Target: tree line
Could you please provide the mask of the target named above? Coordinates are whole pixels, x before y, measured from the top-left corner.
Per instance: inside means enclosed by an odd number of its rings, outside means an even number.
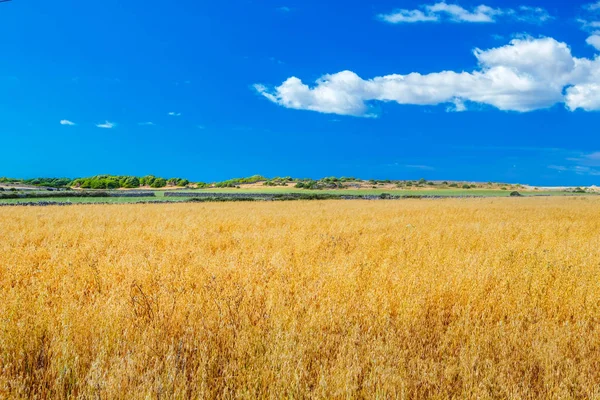
[[[98,175],[92,177],[72,179],[66,178],[36,178],[28,179],[0,178],[0,183],[23,184],[43,187],[62,188],[68,188],[72,187],[84,189],[108,189],[131,188],[150,187],[154,188],[173,187],[185,187],[191,184],[189,180],[181,178],[173,178],[167,179],[150,175],[142,177],[130,176]]]

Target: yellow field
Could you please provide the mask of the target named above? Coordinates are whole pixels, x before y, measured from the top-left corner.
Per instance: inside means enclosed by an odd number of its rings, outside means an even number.
[[[600,199],[591,198],[504,199],[304,202],[82,206],[39,208],[0,208],[0,398],[275,398],[600,398]]]

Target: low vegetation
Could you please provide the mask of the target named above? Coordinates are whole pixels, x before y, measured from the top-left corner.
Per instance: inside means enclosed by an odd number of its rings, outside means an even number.
[[[184,398],[596,398],[600,396],[600,302],[600,239],[599,198],[522,198],[386,202],[268,202],[101,206],[48,207],[43,211],[22,207],[0,208],[0,398],[101,398],[105,399]]]
[[[130,176],[97,175],[92,177],[72,179],[64,178],[39,178],[24,180],[5,178],[0,178],[0,184],[20,184],[43,187],[68,189],[70,188],[100,190],[133,189],[142,187],[159,189],[166,187],[177,187],[195,189],[226,188],[237,188],[259,184],[265,187],[291,187],[299,189],[316,190],[351,189],[369,188],[374,189],[386,188],[413,189],[423,188],[436,189],[452,188],[473,189],[498,189],[502,188],[512,190],[523,189],[522,185],[513,185],[489,183],[474,183],[418,180],[364,180],[353,177],[327,177],[319,179],[284,177],[267,178],[261,175],[256,175],[244,178],[238,178],[217,182],[197,182],[193,183],[186,179],[180,178],[173,178],[167,179],[150,175],[142,177]]]
[[[74,180],[70,185],[77,188],[88,189],[108,189],[131,188],[147,187],[156,188],[162,188],[168,186],[174,186],[185,187],[190,183],[188,180],[180,178],[175,178],[167,179],[150,175],[139,178],[134,176],[121,176],[99,175],[89,178],[82,178]]]
[[[71,188],[110,190],[124,188],[132,189],[142,187],[161,188],[169,186],[172,187],[187,187],[190,183],[187,179],[177,178],[173,178],[167,179],[150,175],[142,177],[129,176],[98,175],[93,177],[72,179],[66,178],[44,178],[24,179],[0,178],[0,184],[18,184],[34,186],[66,189]]]
[[[255,175],[247,178],[237,178],[220,182],[214,183],[212,186],[217,188],[236,187],[242,184],[252,184],[260,182],[267,181],[265,177],[259,175]]]

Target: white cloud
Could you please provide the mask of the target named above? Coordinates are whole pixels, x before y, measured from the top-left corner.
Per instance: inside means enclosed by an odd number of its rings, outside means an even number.
[[[592,34],[588,37],[586,41],[587,44],[594,47],[595,49],[600,50],[600,21],[596,20],[590,20],[582,18],[577,20],[581,25],[581,29]],[[600,1],[598,2],[584,5],[583,8],[589,12],[588,18],[589,17],[597,19],[600,18]]]
[[[437,15],[426,15],[423,11],[419,10],[397,10],[393,13],[389,14],[381,14],[377,17],[389,23],[394,23],[392,24],[401,23],[429,22],[436,22],[440,20],[440,17]]]
[[[499,17],[504,17],[515,20],[528,23],[542,23],[547,21],[552,18],[546,10],[540,7],[536,7],[522,6],[516,9],[505,9],[495,8],[485,5],[480,5],[469,10],[457,4],[449,4],[443,1],[430,5],[423,5],[418,9],[399,9],[387,14],[380,14],[376,17],[386,22],[394,24],[405,23],[430,22],[435,22],[448,21],[458,23],[495,23]]]
[[[424,105],[454,104],[454,110],[463,111],[465,102],[489,105],[501,110],[525,112],[551,107],[559,103],[565,103],[568,109],[600,110],[600,59],[574,58],[568,45],[550,38],[513,39],[508,45],[487,50],[475,49],[474,54],[480,66],[472,72],[443,71],[424,75],[417,72],[405,75],[395,74],[364,80],[352,71],[345,71],[320,77],[312,88],[296,77],[291,77],[277,87],[271,89],[261,83],[254,86],[257,91],[272,102],[287,108],[315,111],[325,113],[370,117],[374,116],[371,103],[375,101],[394,102],[401,104]]]
[[[138,125],[143,126],[155,126],[155,123],[148,121],[150,122],[142,122],[138,123]]]
[[[61,126],[62,125],[69,126],[74,126],[77,124],[69,120],[64,119],[60,121]]]
[[[512,10],[508,10],[508,15],[512,15],[513,18],[519,21],[528,23],[537,24],[543,23],[553,19],[546,9],[540,7],[520,6],[519,8],[519,12],[515,12]]]
[[[282,12],[287,13],[291,12],[293,10],[289,7],[285,6],[280,6],[282,7],[278,7],[277,10]]]
[[[180,116],[183,114],[176,112],[169,112],[168,115],[171,116]]]
[[[597,33],[587,38],[586,43],[592,46],[598,50],[600,50],[600,32]]]
[[[106,129],[111,129],[115,127],[116,125],[117,124],[108,121],[104,121],[106,122],[101,124],[96,124],[96,127]]]
[[[439,15],[440,14],[446,14],[452,20],[458,22],[494,22],[494,18],[499,15],[503,14],[503,11],[499,9],[495,9],[484,5],[477,6],[473,11],[469,11],[460,6],[453,4],[448,4],[444,2],[440,2],[429,6],[425,6],[425,8],[429,14]]]
[[[467,108],[463,100],[459,99],[455,99],[453,103],[454,104],[449,105],[446,110],[448,112],[462,112],[467,111]]]

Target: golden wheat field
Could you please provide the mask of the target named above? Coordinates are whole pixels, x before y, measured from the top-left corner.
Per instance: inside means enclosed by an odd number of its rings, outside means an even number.
[[[227,203],[0,208],[0,398],[88,399],[289,398],[600,398],[600,199],[588,198],[497,199]]]

